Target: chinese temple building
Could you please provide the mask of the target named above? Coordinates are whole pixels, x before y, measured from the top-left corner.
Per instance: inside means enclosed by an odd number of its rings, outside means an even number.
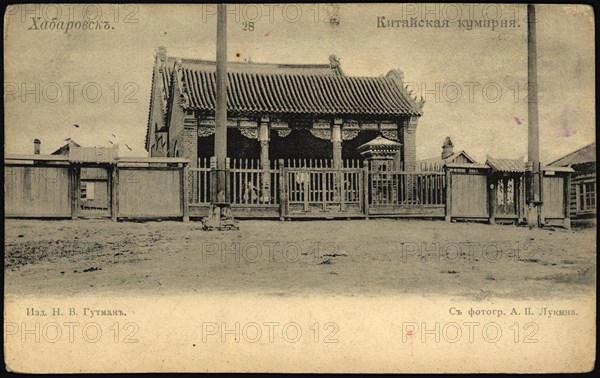
[[[394,69],[379,77],[356,77],[345,75],[338,58],[332,55],[327,64],[285,64],[228,62],[228,96],[227,111],[228,117],[227,156],[233,159],[260,159],[262,163],[282,159],[330,159],[336,167],[347,159],[364,160],[358,147],[380,136],[400,144],[395,158],[407,170],[414,170],[416,162],[416,130],[418,119],[423,113],[424,100],[411,97],[404,84],[402,71]],[[146,148],[150,156],[167,157],[185,157],[191,161],[190,167],[197,166],[199,159],[210,158],[214,153],[215,111],[215,62],[195,59],[186,59],[167,56],[166,48],[158,48],[153,71],[151,96],[146,139]]]

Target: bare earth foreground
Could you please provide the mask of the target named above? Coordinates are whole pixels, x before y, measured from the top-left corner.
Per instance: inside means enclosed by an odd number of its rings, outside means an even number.
[[[153,221],[149,222],[111,222],[107,220],[5,220],[5,293],[10,295],[33,294],[76,295],[121,293],[138,294],[234,293],[285,297],[309,294],[355,296],[415,294],[453,296],[477,300],[493,298],[534,299],[558,299],[594,295],[596,270],[595,229],[548,229],[530,230],[524,227],[436,221],[374,219],[347,221],[240,221],[240,231],[202,231],[200,222]]]

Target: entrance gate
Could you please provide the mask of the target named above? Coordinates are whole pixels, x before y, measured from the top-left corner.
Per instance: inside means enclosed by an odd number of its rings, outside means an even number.
[[[284,173],[286,201],[285,211],[287,217],[341,217],[364,216],[363,197],[363,170],[359,168],[306,168],[284,168]]]

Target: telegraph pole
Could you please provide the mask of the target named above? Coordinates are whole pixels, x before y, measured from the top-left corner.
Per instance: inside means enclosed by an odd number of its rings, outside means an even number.
[[[238,229],[238,222],[232,218],[231,212],[227,178],[228,174],[227,143],[227,17],[225,4],[217,4],[217,28],[216,81],[215,126],[214,143],[214,155],[211,161],[211,203],[208,217],[203,220],[203,228],[208,230],[217,229]]]
[[[217,202],[222,203],[228,202],[226,200],[225,174],[227,151],[227,19],[227,15],[225,10],[226,4],[219,4],[217,12],[217,43],[216,66],[216,91],[215,120],[216,122],[214,152],[216,159],[218,175],[217,196]]]
[[[541,185],[541,170],[539,158],[539,130],[538,107],[537,66],[536,35],[536,23],[535,6],[532,4],[527,4],[527,26],[528,72],[528,159],[526,167],[527,199],[528,209],[527,220],[530,227],[540,227],[540,221],[542,200]]]

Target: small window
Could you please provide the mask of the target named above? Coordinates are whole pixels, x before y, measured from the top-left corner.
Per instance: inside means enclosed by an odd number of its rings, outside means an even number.
[[[592,182],[582,183],[578,185],[579,196],[578,201],[578,211],[583,212],[594,211],[596,208],[596,183]]]
[[[92,200],[95,198],[95,193],[94,195],[95,189],[94,191],[95,187],[94,183],[87,183],[86,187],[87,189],[87,199]]]
[[[88,182],[84,182],[82,183],[81,184],[81,199],[84,200],[93,200],[95,196],[95,190],[94,183]]]

